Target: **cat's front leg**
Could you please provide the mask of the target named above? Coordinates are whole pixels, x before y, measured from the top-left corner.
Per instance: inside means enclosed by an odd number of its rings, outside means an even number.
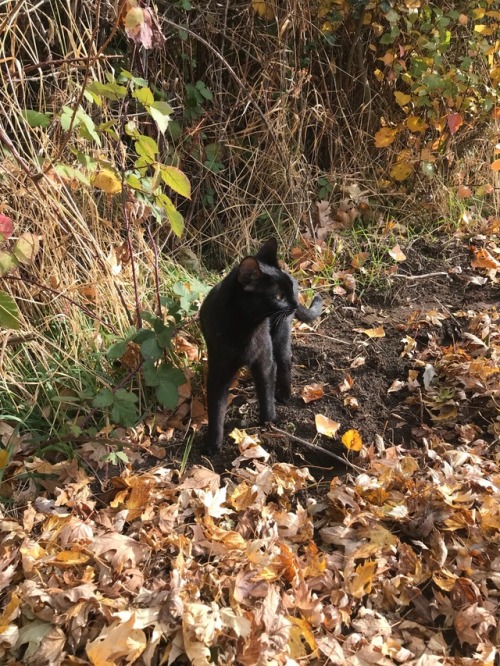
[[[293,316],[290,316],[280,322],[278,326],[274,329],[272,333],[273,353],[277,368],[276,375],[276,381],[275,396],[277,401],[281,403],[285,403],[291,398],[291,373],[292,363],[291,340],[291,325]]]

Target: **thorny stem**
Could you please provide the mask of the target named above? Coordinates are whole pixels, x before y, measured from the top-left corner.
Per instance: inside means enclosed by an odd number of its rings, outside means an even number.
[[[154,271],[156,292],[157,308],[157,314],[160,319],[162,318],[162,310],[160,292],[159,260],[158,255],[158,247],[153,235],[150,225],[148,223],[147,227],[148,233],[151,243],[153,249],[154,257]]]

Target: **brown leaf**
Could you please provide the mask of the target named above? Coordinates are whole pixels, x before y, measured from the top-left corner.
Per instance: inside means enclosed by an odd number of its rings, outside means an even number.
[[[301,397],[306,404],[319,399],[323,397],[324,393],[323,386],[325,385],[323,384],[314,383],[314,384],[304,386],[301,393]]]
[[[366,335],[370,338],[380,338],[385,337],[385,331],[382,325],[372,329],[364,329],[354,328],[353,330],[357,332],[362,333]]]
[[[351,260],[351,265],[355,268],[359,268],[363,266],[366,262],[370,255],[370,253],[368,252],[360,252],[353,256]]]

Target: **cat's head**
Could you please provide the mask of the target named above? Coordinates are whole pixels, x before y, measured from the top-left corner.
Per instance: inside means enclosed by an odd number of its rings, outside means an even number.
[[[240,262],[237,273],[238,282],[242,288],[244,297],[248,307],[252,310],[252,315],[265,317],[280,313],[292,315],[299,305],[297,299],[298,293],[296,281],[279,267],[277,256],[277,242],[275,238],[271,238],[263,244],[256,255],[246,257]]]

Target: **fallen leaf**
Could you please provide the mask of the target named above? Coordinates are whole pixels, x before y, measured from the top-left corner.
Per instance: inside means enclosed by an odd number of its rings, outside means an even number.
[[[354,577],[349,582],[348,587],[351,594],[356,598],[362,598],[365,594],[369,594],[371,592],[373,584],[373,580],[377,566],[376,562],[368,561],[359,565],[356,568]]]
[[[490,164],[490,168],[494,171],[500,171],[500,159],[496,159]]]
[[[344,445],[348,450],[359,451],[362,449],[363,445],[362,438],[359,432],[355,429],[350,429],[342,436],[341,440]]]
[[[356,368],[360,367],[365,364],[366,360],[366,357],[362,356],[358,356],[351,362],[350,367],[351,368]]]
[[[353,256],[351,260],[351,265],[355,268],[359,268],[363,266],[366,262],[370,255],[370,253],[368,252],[360,252]]]
[[[370,338],[380,338],[385,337],[385,331],[382,325],[372,329],[364,329],[354,328],[353,330],[356,332],[362,333],[366,335]]]
[[[126,664],[133,664],[145,650],[147,645],[147,639],[145,633],[140,629],[134,629],[135,613],[130,613],[127,610],[123,613],[131,616],[124,622],[116,619],[110,626],[105,626],[95,640],[88,643],[85,649],[89,659],[94,666],[111,666],[112,664],[121,663],[124,659]]]
[[[404,382],[397,379],[392,382],[392,383],[387,392],[388,393],[396,392],[401,390],[405,385],[405,382]]]
[[[340,423],[336,422],[321,414],[315,414],[315,423],[317,432],[331,438],[335,437],[337,432],[340,427]]]
[[[314,383],[314,384],[304,386],[301,393],[301,397],[306,404],[319,399],[324,395],[323,384]]]
[[[398,243],[392,249],[388,251],[389,255],[397,262],[401,262],[405,261],[407,257],[406,256],[401,249]]]

